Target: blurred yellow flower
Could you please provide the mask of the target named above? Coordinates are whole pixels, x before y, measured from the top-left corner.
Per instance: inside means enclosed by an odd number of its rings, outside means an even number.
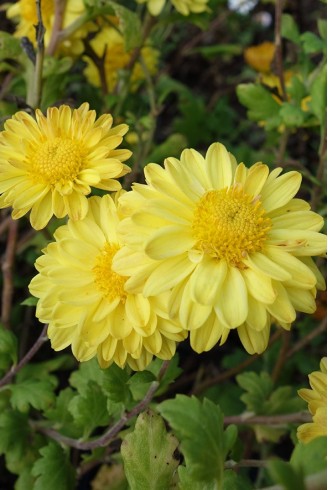
[[[267,73],[271,72],[271,65],[273,61],[275,52],[275,47],[274,43],[270,42],[264,42],[255,46],[251,46],[245,49],[244,53],[244,57],[247,64],[257,71],[263,73]]]
[[[203,12],[207,10],[207,4],[209,0],[170,0],[175,9],[180,13],[185,16],[187,16],[191,13],[199,13]],[[147,7],[152,16],[157,16],[160,14],[164,7],[166,0],[137,0],[138,3],[147,3]]]
[[[128,68],[131,58],[132,53],[125,50],[124,43],[124,39],[121,33],[112,26],[104,25],[101,29],[89,43],[99,58],[105,55],[104,60],[104,71],[107,87],[109,91],[113,91],[118,83],[119,77],[119,71]],[[150,75],[154,75],[157,71],[159,54],[158,51],[149,46],[144,46],[141,50],[140,54],[147,69]],[[88,55],[83,58],[87,64],[84,72],[89,82],[96,86],[100,86],[101,82],[99,72],[93,61]],[[146,78],[143,67],[138,60],[133,67],[130,79],[130,87],[132,91],[136,89],[139,83]]]
[[[170,320],[166,312],[168,295],[165,293],[153,298],[145,298],[140,294],[128,294],[124,288],[127,277],[121,276],[112,270],[112,259],[122,245],[116,231],[119,219],[115,202],[108,194],[101,198],[92,196],[89,200],[89,209],[85,218],[80,221],[69,220],[68,224],[57,229],[54,236],[56,241],[49,244],[40,258],[35,262],[39,274],[32,279],[29,287],[32,294],[39,298],[36,314],[40,321],[49,324],[48,335],[55,350],[61,350],[71,345],[74,356],[80,361],[86,361],[97,355],[101,367],[108,367],[113,361],[122,368],[127,364],[134,370],[144,369],[149,363],[154,355],[162,359],[169,359],[174,355],[177,341],[183,340],[187,335],[180,327]]]
[[[36,34],[35,27],[38,21],[37,16],[36,4],[35,0],[19,0],[10,6],[7,11],[7,17],[17,23],[16,32],[13,34],[17,37],[27,36],[33,44],[36,44]],[[82,40],[90,30],[95,30],[91,22],[76,31],[68,39],[64,39],[59,49],[70,55],[77,55],[82,53],[84,48]],[[44,38],[46,47],[48,45],[52,35],[52,30],[54,22],[55,6],[54,0],[42,0],[41,4],[42,20],[46,29]],[[62,30],[70,25],[79,17],[86,12],[86,9],[83,0],[67,0],[63,17]]]
[[[316,288],[324,288],[324,280],[310,256],[324,254],[326,246],[325,236],[317,232],[323,227],[323,218],[310,210],[310,206],[303,200],[294,198],[301,184],[301,173],[293,171],[280,176],[282,169],[278,168],[270,172],[267,165],[256,163],[249,169],[241,162],[238,166],[235,159],[221,143],[213,143],[204,157],[193,149],[184,150],[180,159],[166,158],[163,168],[155,163],[145,166],[146,185],[134,183],[133,190],[120,198],[121,211],[126,217],[118,227],[125,245],[114,258],[113,267],[116,272],[130,276],[125,285],[127,290],[150,296],[170,291],[170,314],[172,318],[178,318],[184,328],[191,331],[191,346],[197,352],[209,350],[219,341],[223,345],[231,329],[236,329],[245,348],[250,353],[262,353],[267,346],[271,324],[273,320],[287,330],[296,317],[296,311],[311,313],[315,311]],[[151,263],[139,258],[143,254]]]
[[[69,106],[63,105],[58,108],[54,107],[47,110],[47,117],[40,110],[36,110],[36,119],[24,112],[19,112],[5,122],[4,129],[0,134],[0,195],[0,208],[13,206],[12,217],[17,220],[31,210],[30,219],[32,226],[37,230],[46,226],[53,214],[59,218],[67,215],[73,219],[81,219],[86,215],[88,207],[87,195],[91,192],[91,186],[109,191],[119,190],[121,186],[117,179],[130,171],[129,167],[122,163],[130,157],[131,151],[123,149],[116,149],[121,143],[124,135],[128,130],[128,126],[124,124],[112,127],[113,118],[110,114],[103,115],[96,120],[96,112],[89,109],[89,103],[84,103],[77,109],[72,110]]]
[[[298,439],[303,443],[307,443],[320,436],[327,436],[327,358],[323,358],[320,363],[320,371],[315,371],[309,375],[309,382],[312,389],[300,389],[297,394],[308,403],[308,409],[312,416],[313,422],[304,424],[298,427],[297,434]]]

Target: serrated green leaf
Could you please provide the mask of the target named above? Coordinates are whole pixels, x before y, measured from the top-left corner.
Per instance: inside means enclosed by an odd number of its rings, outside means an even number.
[[[40,380],[26,380],[20,383],[8,385],[5,387],[11,391],[11,404],[13,408],[18,410],[23,413],[28,411],[30,406],[39,410],[44,410],[54,403],[55,396],[53,391],[54,387],[52,383],[46,380],[38,381]]]
[[[287,127],[301,127],[305,119],[305,115],[303,111],[302,111],[300,107],[297,107],[287,102],[284,102],[281,107],[280,112],[280,114],[284,123]]]
[[[16,459],[21,459],[26,451],[30,442],[31,433],[28,423],[28,416],[17,411],[12,410],[0,414],[0,454],[5,454],[10,452]]]
[[[236,377],[237,383],[247,392],[240,397],[242,401],[246,404],[247,410],[259,414],[263,413],[263,406],[272,391],[273,385],[272,381],[268,373],[264,372],[260,373],[260,375],[254,372],[246,372],[241,374]]]
[[[44,416],[49,420],[53,422],[52,428],[70,437],[78,437],[80,434],[80,429],[77,429],[74,423],[74,419],[72,415],[68,409],[69,404],[75,396],[74,391],[70,388],[66,388],[60,392],[56,398],[55,405],[49,409],[45,411]]]
[[[302,409],[303,403],[300,397],[293,395],[294,390],[288,386],[283,386],[276,389],[270,396],[267,402],[265,402],[265,413],[267,414],[292,413]]]
[[[34,490],[34,485],[35,479],[31,474],[31,469],[30,467],[26,467],[20,474],[17,480],[16,480],[14,489],[17,490]]]
[[[248,108],[248,116],[251,120],[264,122],[267,129],[272,129],[279,126],[281,119],[279,115],[280,105],[272,96],[270,92],[262,86],[257,84],[253,84],[240,84],[237,88],[237,95],[240,102],[242,104]]]
[[[149,371],[145,370],[145,371],[135,373],[128,381],[127,383],[134,399],[134,400],[138,401],[144,398],[145,395],[149,389],[152,382],[156,380],[156,377]]]
[[[300,39],[300,34],[298,26],[294,19],[291,15],[287,14],[283,14],[282,16],[281,23],[281,31],[282,37],[283,37],[297,44],[299,43]]]
[[[16,59],[21,54],[22,50],[20,44],[19,39],[15,38],[13,35],[8,33],[9,32],[0,31],[0,60],[7,59]]]
[[[179,481],[179,490],[218,490],[217,482],[214,480],[208,482],[200,481],[196,481],[193,475],[191,474],[190,469],[184,466],[180,465],[178,469]],[[231,488],[228,490],[232,490]]]
[[[303,47],[303,49],[306,54],[310,54],[322,52],[324,45],[323,40],[321,39],[313,33],[311,32],[306,32],[301,35],[301,40]]]
[[[107,409],[107,399],[101,390],[100,386],[94,382],[89,381],[88,385],[83,394],[84,395],[77,395],[69,401],[68,410],[72,415],[76,424],[83,428],[83,436],[88,437],[96,427],[108,425],[109,419],[109,415]]]
[[[4,328],[4,326],[0,324],[0,352],[1,356],[3,355],[10,359],[13,364],[16,364],[17,360],[17,339],[15,335],[9,330]]]
[[[82,395],[88,391],[88,385],[89,381],[93,381],[100,386],[102,386],[104,378],[104,372],[100,367],[96,359],[91,359],[90,361],[84,362],[79,364],[79,368],[70,375],[69,381],[70,385],[77,389],[78,392]]]
[[[41,458],[36,461],[32,469],[32,474],[37,478],[34,485],[34,490],[72,490],[75,486],[75,471],[69,461],[68,453],[60,446],[56,442],[51,442],[40,450]]]
[[[274,482],[282,485],[285,490],[305,490],[304,480],[301,474],[297,473],[291,465],[291,464],[284,461],[278,460],[273,460],[268,463],[268,470]]]
[[[324,19],[318,19],[318,30],[320,35],[325,42],[327,39],[327,21]]]
[[[132,400],[130,389],[128,383],[131,377],[127,374],[126,370],[122,369],[115,364],[112,364],[109,368],[103,371],[103,375],[102,388],[104,392],[107,396],[110,401],[116,403],[122,403],[126,405]]]
[[[121,447],[121,452],[124,463],[125,473],[130,486],[131,490],[161,490],[168,489],[174,473],[178,465],[178,461],[173,456],[174,452],[178,445],[178,441],[173,435],[166,432],[164,421],[160,416],[151,410],[148,410],[138,416],[133,433],[128,434],[123,441]]]
[[[21,382],[32,379],[45,380],[50,381],[56,388],[57,384],[57,381],[55,377],[50,375],[53,371],[62,370],[68,370],[73,368],[75,364],[74,358],[70,355],[62,354],[64,355],[59,355],[50,360],[38,363],[29,363],[24,366],[18,373],[16,378],[17,382]]]
[[[223,426],[223,416],[219,407],[209,400],[205,399],[201,402],[196,398],[183,395],[177,395],[175,399],[165,401],[158,406],[158,410],[169,423],[180,441],[180,448],[184,456],[187,467],[194,479],[199,481],[208,482],[214,480],[221,483],[223,476],[223,464],[228,450],[229,436],[224,437]]]
[[[324,437],[318,437],[306,444],[298,443],[295,447],[291,457],[290,462],[293,467],[296,471],[301,472],[306,476],[314,474],[326,469],[327,465],[327,438],[323,436]]]
[[[253,490],[253,486],[252,485],[248,479],[232,470],[225,470],[223,476],[223,485],[222,490]]]

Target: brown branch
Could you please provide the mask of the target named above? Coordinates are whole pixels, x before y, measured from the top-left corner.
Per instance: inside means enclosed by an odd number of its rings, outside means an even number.
[[[145,396],[132,410],[124,414],[123,415],[120,420],[107,430],[102,436],[90,441],[82,441],[65,436],[54,430],[49,428],[41,427],[36,421],[31,421],[30,423],[35,429],[60,443],[66,444],[68,446],[76,448],[80,450],[91,450],[100,447],[104,447],[108,445],[112,439],[114,439],[130,419],[139,414],[148,406],[155,394],[159,386],[160,382],[166,371],[169,365],[169,361],[164,361],[159,372],[157,380],[153,382]]]
[[[282,46],[281,27],[281,21],[283,8],[284,0],[276,0],[275,5],[275,51],[274,64],[276,72],[278,76],[281,88],[283,101],[287,101],[287,96],[284,77],[283,66]]]
[[[237,462],[233,460],[229,460],[224,463],[224,468],[227,469],[233,469],[233,470],[244,467],[267,467],[268,463],[267,461],[261,460],[249,459],[245,459],[238,462]]]
[[[3,280],[2,303],[2,307],[1,320],[5,328],[10,329],[10,319],[12,302],[13,292],[13,272],[17,239],[18,226],[18,222],[11,219],[8,225],[8,233],[6,249],[2,266]]]
[[[297,352],[301,350],[315,338],[321,334],[322,333],[326,331],[327,324],[327,320],[325,317],[320,324],[313,330],[308,334],[302,338],[287,352],[286,359],[288,359],[294,355]]]
[[[227,425],[231,424],[240,425],[267,425],[272,426],[283,425],[293,423],[298,424],[302,423],[311,422],[312,418],[309,412],[298,412],[294,413],[277,415],[259,415],[249,416],[245,414],[234,416],[230,416],[224,417],[224,424]]]
[[[40,348],[48,339],[46,335],[48,325],[45,325],[42,330],[40,335],[36,341],[31,348],[22,359],[7,372],[4,377],[0,379],[0,387],[2,387],[9,383],[11,380],[18,372],[22,367],[30,361]]]
[[[272,372],[272,379],[274,383],[276,383],[282,370],[286,360],[287,356],[288,349],[290,344],[291,332],[289,331],[285,331],[284,329],[282,336],[282,345],[280,349],[279,354]]]
[[[50,41],[47,49],[46,54],[50,56],[53,56],[56,50],[59,40],[59,34],[62,29],[63,21],[66,5],[66,0],[55,0],[55,10],[54,19]]]

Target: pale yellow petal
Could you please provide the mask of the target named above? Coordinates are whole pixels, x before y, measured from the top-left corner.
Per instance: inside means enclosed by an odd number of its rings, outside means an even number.
[[[162,260],[182,254],[192,248],[196,241],[196,240],[193,236],[189,227],[175,226],[170,226],[161,228],[151,236],[149,240],[146,241],[145,246],[145,252],[151,259],[158,260]]]
[[[300,173],[295,171],[291,171],[282,175],[271,182],[268,179],[261,192],[261,199],[264,209],[268,212],[281,207],[288,203],[295,195],[298,191],[301,183],[302,177]]]
[[[246,351],[251,355],[256,354],[260,354],[265,351],[267,347],[270,333],[270,326],[267,326],[260,331],[253,330],[251,327],[247,326],[247,324],[242,324],[237,330],[240,339]]]
[[[219,294],[228,269],[226,261],[222,260],[213,259],[207,256],[205,256],[203,260],[197,266],[193,272],[190,279],[191,295],[193,300],[204,305],[213,305],[217,302],[217,298]]]
[[[221,293],[215,308],[216,312],[220,320],[222,318],[226,325],[230,328],[234,328],[239,326],[246,320],[248,312],[248,308],[247,291],[244,279],[242,275],[238,269],[234,267],[228,267],[227,273],[221,289]]]
[[[229,154],[224,146],[220,143],[213,143],[209,148],[206,154],[206,168],[210,181],[212,188],[221,189],[226,187],[230,187],[232,182],[233,170],[231,160]]]

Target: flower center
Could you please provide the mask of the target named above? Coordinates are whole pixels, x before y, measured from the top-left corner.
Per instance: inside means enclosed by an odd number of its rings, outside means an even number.
[[[219,259],[225,259],[230,265],[244,270],[243,259],[247,258],[248,254],[261,250],[265,242],[267,234],[271,227],[271,220],[266,216],[260,200],[244,192],[240,185],[219,190],[209,191],[203,196],[197,204],[192,225],[193,235],[197,240],[196,249]]]
[[[46,141],[41,144],[35,152],[31,159],[32,163],[32,173],[37,182],[43,182],[52,185],[59,183],[64,183],[70,181],[74,181],[83,165],[83,150],[80,143],[66,138],[57,137],[50,141]]]
[[[126,293],[124,289],[124,285],[127,279],[127,277],[118,274],[112,270],[112,261],[114,256],[120,247],[115,244],[111,244],[107,242],[101,253],[96,258],[96,263],[93,269],[94,279],[95,285],[107,300],[111,302],[119,297],[124,304],[126,297]]]

